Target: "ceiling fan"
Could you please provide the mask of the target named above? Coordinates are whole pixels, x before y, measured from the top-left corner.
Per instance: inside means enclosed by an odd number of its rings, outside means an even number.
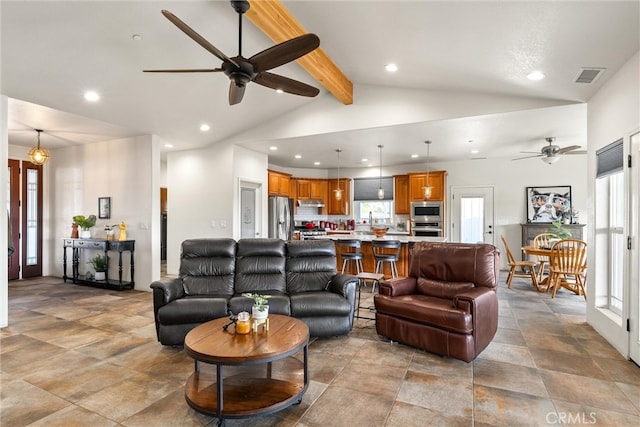
[[[283,42],[262,51],[248,58],[242,57],[242,15],[250,8],[249,1],[232,1],[230,3],[239,16],[239,49],[238,56],[228,57],[185,23],[166,9],[161,11],[164,16],[193,40],[222,61],[221,67],[212,69],[178,69],[144,70],[144,72],[169,73],[214,72],[222,72],[231,79],[229,91],[229,104],[234,105],[240,103],[244,95],[246,85],[252,81],[266,87],[301,96],[313,97],[320,93],[318,89],[305,83],[276,74],[267,71],[297,59],[319,47],[320,39],[314,34],[305,34]]]
[[[528,156],[512,159],[513,160],[518,160],[536,157],[540,157],[543,162],[550,164],[557,162],[564,154],[586,154],[585,150],[577,151],[582,146],[574,145],[561,148],[558,146],[553,144],[555,137],[546,137],[545,139],[548,143],[548,145],[541,148],[540,153],[524,151],[520,153],[529,153],[536,154]]]

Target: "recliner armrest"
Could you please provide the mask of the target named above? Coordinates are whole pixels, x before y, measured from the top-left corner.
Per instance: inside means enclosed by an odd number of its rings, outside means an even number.
[[[487,347],[495,335],[498,325],[498,299],[497,292],[493,289],[485,287],[478,287],[458,294],[454,299],[453,304],[455,308],[463,309],[472,315],[474,343],[475,347],[475,353],[479,354],[483,349]]]
[[[327,290],[331,292],[336,293],[343,296],[344,298],[348,299],[349,293],[349,288],[352,287],[353,289],[353,293],[355,296],[355,286],[357,282],[357,278],[355,276],[348,274],[344,274],[338,273],[330,280],[327,286]]]
[[[495,291],[486,287],[475,287],[475,288],[467,290],[458,294],[454,298],[453,303],[455,308],[466,308],[470,303],[473,308],[481,306],[490,300],[497,300],[497,295]]]
[[[415,277],[401,277],[380,281],[379,284],[379,293],[383,295],[394,296],[414,294],[416,290],[416,286],[417,280]]]
[[[162,295],[162,305],[168,304],[170,302],[184,296],[184,289],[182,285],[182,279],[178,278],[166,278],[158,281],[152,282],[150,286],[154,290],[154,294],[158,294]]]

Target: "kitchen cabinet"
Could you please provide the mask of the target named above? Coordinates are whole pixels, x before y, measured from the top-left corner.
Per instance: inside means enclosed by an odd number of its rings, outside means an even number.
[[[330,215],[350,215],[350,179],[328,179],[328,200],[327,213]],[[339,187],[342,191],[342,196],[341,200],[336,200],[335,196],[335,192]]]
[[[289,197],[290,193],[290,187],[291,175],[281,172],[276,171],[268,170],[268,194],[271,196],[282,196]]]
[[[409,188],[409,175],[395,175],[394,178],[394,195],[395,213],[409,215],[410,213]]]
[[[322,179],[295,179],[296,185],[296,190],[297,198],[303,200],[310,200],[310,199],[326,201],[327,195],[327,181]]]
[[[417,201],[425,201],[423,187],[427,186],[427,175],[428,177],[428,183],[433,189],[431,198],[428,200],[437,201],[445,201],[445,180],[447,172],[445,171],[434,171],[427,174],[423,172],[417,173],[409,173],[409,190],[410,202]]]

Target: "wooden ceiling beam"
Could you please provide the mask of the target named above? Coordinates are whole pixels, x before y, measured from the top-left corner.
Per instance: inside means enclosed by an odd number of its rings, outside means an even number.
[[[244,14],[248,19],[277,44],[282,42],[307,33],[302,26],[279,0],[250,0],[250,9]],[[297,60],[298,64],[335,97],[345,105],[353,104],[353,84],[324,51],[320,47]]]

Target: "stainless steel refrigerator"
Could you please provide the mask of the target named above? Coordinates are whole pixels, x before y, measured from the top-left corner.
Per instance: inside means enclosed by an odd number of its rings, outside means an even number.
[[[293,199],[285,197],[279,197],[271,196],[269,199],[268,226],[268,238],[278,238],[284,240],[292,240],[294,231]]]

